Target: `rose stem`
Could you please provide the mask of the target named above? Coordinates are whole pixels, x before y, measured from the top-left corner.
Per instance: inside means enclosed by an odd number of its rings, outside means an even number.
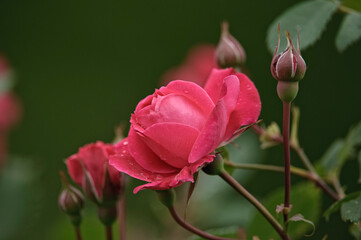
[[[284,173],[285,181],[285,186],[284,203],[284,207],[283,216],[285,229],[287,230],[287,226],[288,216],[290,204],[290,189],[291,183],[290,162],[290,146],[289,139],[290,117],[290,113],[291,103],[283,101],[283,106],[283,139],[284,159],[284,163],[285,175]]]
[[[110,224],[109,226],[105,226],[106,240],[112,240],[113,238],[112,231],[112,227]]]
[[[315,181],[317,186],[319,187],[328,195],[334,200],[336,201],[342,199],[342,195],[338,194],[327,185],[322,178],[318,175],[309,159],[301,147],[292,143],[290,143],[291,148],[294,150],[308,170],[313,176],[314,181]],[[252,130],[258,135],[262,135],[264,130],[257,125],[253,125],[255,126],[252,126]],[[283,139],[281,137],[272,138],[274,142],[283,143]],[[292,173],[292,168],[291,171]]]
[[[169,206],[168,209],[174,220],[180,225],[187,230],[203,238],[213,240],[235,240],[230,238],[225,238],[212,235],[201,230],[195,227],[181,219],[182,218],[178,215],[173,206]]]
[[[126,198],[125,189],[122,190],[125,191],[122,193],[118,202],[118,206],[119,222],[119,239],[122,240],[126,240]],[[125,184],[124,187],[125,188]]]
[[[283,229],[283,228],[267,209],[250,193],[240,184],[230,175],[229,175],[227,171],[224,170],[218,175],[224,180],[238,192],[248,200],[251,204],[255,206],[258,210],[274,228],[283,240],[289,240],[289,238]]]
[[[78,240],[82,240],[82,238],[80,228],[79,226],[74,226],[75,233],[76,235],[76,239]]]

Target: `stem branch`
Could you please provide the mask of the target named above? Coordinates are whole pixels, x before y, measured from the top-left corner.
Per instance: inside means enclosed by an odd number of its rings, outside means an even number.
[[[195,227],[181,219],[182,218],[178,215],[173,206],[169,207],[168,208],[168,209],[174,220],[181,226],[187,230],[203,238],[211,240],[235,240],[233,239],[220,237],[209,234]]]
[[[283,228],[272,215],[255,197],[251,194],[231,176],[224,170],[218,175],[224,180],[238,192],[248,200],[251,204],[255,206],[258,210],[274,228],[283,240],[289,240],[289,238],[283,229]]]

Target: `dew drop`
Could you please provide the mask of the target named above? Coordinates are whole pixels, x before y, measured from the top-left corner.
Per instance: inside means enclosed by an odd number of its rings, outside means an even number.
[[[127,145],[128,143],[128,141],[126,141],[122,143],[124,144],[122,145]]]

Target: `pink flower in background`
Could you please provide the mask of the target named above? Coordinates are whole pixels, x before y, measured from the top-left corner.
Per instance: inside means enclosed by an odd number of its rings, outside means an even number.
[[[6,147],[7,139],[9,132],[19,120],[21,117],[22,112],[21,105],[18,99],[11,90],[13,83],[11,76],[11,71],[9,67],[8,63],[5,57],[0,54],[0,169],[6,160],[6,152],[7,154]]]
[[[190,50],[186,58],[182,64],[167,71],[162,77],[162,81],[161,85],[166,86],[170,81],[177,80],[181,80],[190,81],[194,82],[200,86],[203,87],[212,69],[218,67],[216,62],[215,55],[215,46],[209,44],[205,44],[194,47]]]
[[[110,144],[105,144],[99,141],[99,142],[86,145],[83,147],[79,148],[78,153],[74,154],[67,159],[66,162],[69,174],[75,183],[81,186],[90,199],[98,203],[102,204],[106,198],[113,200],[117,198],[121,191],[122,185],[121,174],[113,167],[108,164],[109,155],[114,153],[114,147]]]
[[[134,192],[144,189],[152,189],[161,190],[176,187],[187,181],[193,181],[193,174],[207,163],[213,161],[215,149],[231,140],[243,131],[239,128],[244,125],[252,124],[256,122],[260,113],[261,105],[258,92],[253,83],[243,74],[235,73],[232,68],[221,70],[214,69],[211,73],[204,88],[192,82],[180,81],[172,81],[165,87],[161,88],[138,103],[134,113],[131,117],[131,126],[128,137],[115,145],[115,154],[110,156],[110,164],[118,170],[138,179],[149,182],[136,188]]]
[[[21,109],[19,101],[17,97],[11,92],[7,92],[3,93],[0,93],[0,134],[6,134],[19,120],[21,116]]]

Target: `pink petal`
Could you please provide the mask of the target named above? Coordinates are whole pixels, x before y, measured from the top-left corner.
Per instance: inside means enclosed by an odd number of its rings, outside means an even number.
[[[82,186],[84,176],[82,167],[77,156],[77,154],[73,154],[73,155],[69,157],[66,161],[67,169],[68,167],[68,172],[73,181],[79,185],[80,186]]]
[[[225,139],[231,138],[234,132],[242,126],[251,124],[256,122],[259,116],[261,109],[261,103],[260,99],[259,94],[254,84],[246,75],[237,72],[237,76],[240,82],[240,92],[236,107],[232,114],[230,116],[225,136]]]
[[[192,148],[188,161],[190,163],[194,163],[196,162],[216,149],[216,148],[222,140],[226,129],[227,119],[227,112],[224,100],[222,100],[217,102],[217,104],[207,121],[204,127]]]
[[[130,155],[128,141],[128,137],[115,145],[116,150],[115,154],[110,156],[109,162],[110,166],[114,167],[117,171],[123,172],[133,177],[147,182],[160,181],[170,176],[178,174],[176,173],[166,174],[156,173],[149,171],[145,169],[136,162],[134,158]]]
[[[100,197],[104,185],[104,181],[105,165],[108,160],[108,155],[105,149],[103,148],[106,144],[99,142],[95,144],[93,143],[80,148],[77,155],[79,159],[84,165],[85,168],[89,173],[93,181],[97,191]]]
[[[235,71],[231,68],[226,68],[228,69],[213,69],[210,74],[206,84],[204,88],[214,103],[218,103],[217,102],[220,96],[220,94],[222,87],[224,78],[230,75],[235,75]]]
[[[140,166],[145,169],[152,172],[157,173],[173,173],[178,170],[167,164],[163,161],[145,144],[144,140],[145,136],[141,136],[133,129],[133,125],[129,132],[128,138],[129,146],[129,151],[131,155]]]
[[[214,104],[210,98],[205,90],[196,84],[195,83],[176,80],[177,81],[173,81],[165,87],[162,87],[159,91],[165,94],[165,95],[174,93],[177,94],[182,95],[186,97],[192,101],[193,103],[201,108],[205,115],[209,115],[213,108],[214,108]]]
[[[177,168],[181,168],[185,167],[188,163],[188,157],[194,143],[200,132],[196,129],[192,127],[177,123],[159,123],[147,128],[144,132],[145,137],[144,140],[147,144],[162,160],[168,164]]]

